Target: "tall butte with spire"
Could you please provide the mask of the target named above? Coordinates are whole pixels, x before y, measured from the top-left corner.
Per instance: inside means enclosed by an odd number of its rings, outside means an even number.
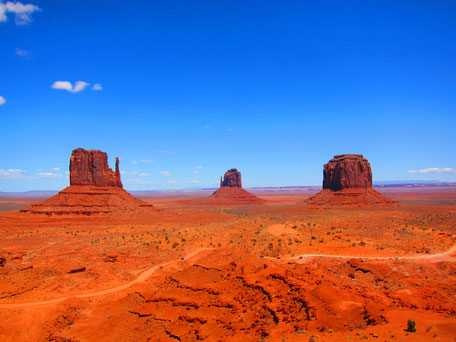
[[[235,168],[228,170],[220,180],[220,188],[216,191],[209,197],[209,201],[211,201],[215,204],[262,204],[266,202],[264,199],[259,198],[247,191],[242,188],[241,173]]]
[[[70,186],[64,189],[54,196],[42,202],[33,205],[22,212],[32,214],[59,215],[103,215],[114,216],[119,215],[140,216],[151,213],[155,208],[147,203],[134,197],[123,189],[119,167],[119,158],[116,158],[116,162],[115,171],[108,167],[107,153],[97,150],[85,150],[81,148],[76,148],[71,154],[69,167],[70,177]]]
[[[349,206],[388,205],[392,205],[397,203],[372,188],[372,173],[371,166],[367,159],[359,154],[344,154],[334,156],[323,168],[323,190],[307,200],[307,203],[319,205],[345,205]]]

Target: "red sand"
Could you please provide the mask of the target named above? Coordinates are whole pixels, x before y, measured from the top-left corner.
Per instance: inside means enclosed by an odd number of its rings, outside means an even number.
[[[54,216],[8,213],[0,217],[0,341],[192,341],[196,340],[219,341],[341,341],[345,340],[414,341],[452,341],[456,335],[456,254],[441,254],[456,245],[456,189],[432,190],[397,189],[387,195],[402,202],[392,207],[311,207],[300,204],[308,194],[262,194],[268,205],[248,205],[200,206],[196,209],[183,207],[181,197],[149,198],[146,202],[163,209],[149,216],[58,215]],[[408,318],[416,321],[417,333],[405,332]],[[11,308],[8,304],[32,303],[24,307]],[[58,299],[46,304],[39,302]]]

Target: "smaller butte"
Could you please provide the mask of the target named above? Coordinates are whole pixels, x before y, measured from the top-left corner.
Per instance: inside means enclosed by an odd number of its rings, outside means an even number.
[[[371,166],[367,159],[359,154],[344,154],[342,155],[337,155],[326,164],[323,169],[323,190],[310,198],[306,202],[310,204],[319,205],[333,205],[356,206],[389,206],[397,203],[372,188],[372,173]]]
[[[116,158],[116,164],[115,171],[109,168],[106,153],[98,150],[86,150],[80,148],[73,150],[70,160],[69,170],[70,172],[70,186],[64,189],[54,196],[42,202],[33,205],[29,208],[20,212],[31,214],[58,215],[92,215],[115,216],[121,215],[134,216],[142,216],[147,215],[157,210],[151,205],[134,197],[123,189],[119,168],[119,158]]]
[[[262,204],[266,201],[259,198],[247,191],[242,188],[241,173],[236,169],[234,168],[227,171],[224,175],[223,180],[221,177],[220,184],[220,188],[209,197],[217,202],[225,204]]]
[[[193,204],[208,205],[248,205],[263,204],[267,201],[257,197],[244,189],[242,187],[241,173],[235,168],[228,170],[220,180],[220,188],[207,198],[202,200],[196,200],[192,201]]]

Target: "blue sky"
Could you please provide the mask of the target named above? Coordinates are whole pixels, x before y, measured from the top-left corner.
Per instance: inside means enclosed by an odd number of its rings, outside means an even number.
[[[446,181],[456,181],[455,129],[456,123],[456,1],[172,1],[85,1],[81,0],[8,2],[0,0],[0,191],[17,191],[62,188],[69,184],[66,173],[71,152],[74,148],[99,149],[108,153],[112,167],[116,156],[121,157],[124,187],[128,189],[179,189],[191,187],[214,187],[226,169],[237,167],[242,173],[244,186],[319,185],[322,180],[322,167],[334,154],[361,153],[371,162],[375,180],[432,179]]]

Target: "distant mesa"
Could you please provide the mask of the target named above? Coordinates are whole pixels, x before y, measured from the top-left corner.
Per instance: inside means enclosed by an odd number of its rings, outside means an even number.
[[[228,170],[220,180],[220,188],[207,198],[197,199],[181,202],[190,205],[250,205],[263,204],[267,201],[257,197],[249,192],[243,189],[242,186],[241,173],[235,168]]]
[[[228,170],[224,175],[223,180],[221,177],[220,184],[220,188],[212,194],[209,198],[209,200],[217,204],[262,204],[266,202],[264,199],[259,198],[247,191],[242,188],[241,173],[237,169],[233,168]]]
[[[345,154],[341,155],[337,155],[326,164],[323,169],[323,190],[307,200],[307,203],[319,205],[342,205],[355,206],[378,205],[391,205],[397,203],[372,188],[372,173],[371,166],[367,159],[359,154]]]
[[[20,211],[26,213],[33,214],[56,215],[102,215],[115,216],[119,215],[136,216],[143,216],[157,210],[151,205],[134,197],[123,189],[119,168],[119,159],[116,158],[115,172],[108,167],[107,154],[97,150],[86,150],[79,148],[73,151],[70,160],[69,171],[70,169],[70,186],[61,191],[56,195],[42,202],[32,205],[30,208]]]

